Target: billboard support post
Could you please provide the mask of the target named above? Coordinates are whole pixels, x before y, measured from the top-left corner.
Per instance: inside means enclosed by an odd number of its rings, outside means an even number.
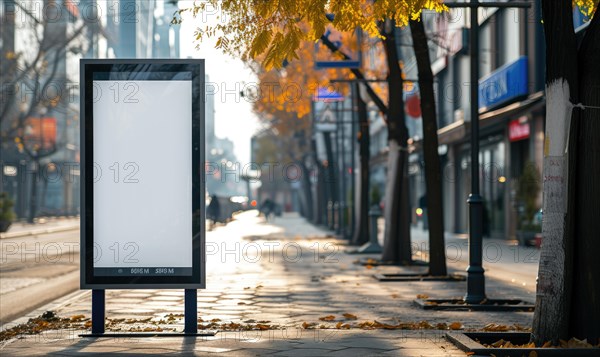
[[[184,334],[197,334],[198,319],[197,314],[197,289],[185,289],[185,296],[184,319],[185,323],[184,330]]]
[[[104,334],[105,330],[105,289],[92,289],[92,334]]]

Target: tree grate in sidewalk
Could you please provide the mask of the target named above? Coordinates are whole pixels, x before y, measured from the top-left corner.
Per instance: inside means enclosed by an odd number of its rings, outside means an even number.
[[[413,281],[438,281],[453,282],[466,281],[466,276],[459,274],[453,274],[442,276],[435,276],[426,274],[418,273],[399,273],[395,274],[376,274],[372,276],[379,281],[386,282]]]
[[[576,357],[581,356],[596,356],[600,355],[600,349],[594,348],[568,348],[550,347],[546,348],[536,347],[520,347],[528,344],[530,341],[531,334],[522,332],[468,332],[464,333],[452,332],[447,332],[445,338],[467,354],[472,354],[480,356],[502,356],[511,357],[532,356],[545,357],[572,356]],[[509,341],[516,347],[485,347],[496,343],[499,341]]]
[[[533,312],[535,306],[532,303],[526,302],[520,299],[486,299],[478,304],[471,304],[467,303],[461,298],[440,299],[424,298],[419,298],[414,300],[414,303],[419,307],[425,310],[446,310],[469,311],[510,311]]]

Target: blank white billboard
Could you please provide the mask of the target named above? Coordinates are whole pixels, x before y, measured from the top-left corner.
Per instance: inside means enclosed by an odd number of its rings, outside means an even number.
[[[153,268],[152,272],[143,275],[154,275],[163,271],[155,268],[189,268],[191,273],[192,260],[192,80],[143,80],[137,81],[93,80],[93,151],[94,173],[93,201],[94,268],[126,268],[118,271],[127,275],[137,272],[136,268]]]

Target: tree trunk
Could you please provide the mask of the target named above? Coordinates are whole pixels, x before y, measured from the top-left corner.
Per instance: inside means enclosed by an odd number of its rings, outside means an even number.
[[[568,232],[573,226],[570,222],[573,212],[568,217],[568,209],[573,207],[573,196],[568,192],[569,182],[573,182],[574,154],[575,141],[573,135],[569,135],[571,124],[577,126],[577,112],[572,111],[571,101],[578,102],[577,78],[576,43],[572,19],[572,5],[570,0],[543,0],[542,6],[546,44],[546,131],[544,147],[544,163],[543,174],[544,180],[543,225],[542,229],[543,243],[540,259],[532,337],[536,344],[570,338],[568,328],[570,319],[572,263],[572,237]],[[569,153],[564,153],[569,142]]]
[[[412,258],[410,232],[410,210],[408,194],[408,156],[407,148],[408,132],[405,122],[402,74],[399,64],[395,31],[395,25],[391,22],[391,31],[385,33],[384,45],[389,72],[388,77],[388,88],[389,100],[387,116],[389,149],[388,158],[386,192],[384,212],[385,220],[384,243],[382,260],[405,264],[412,264]]]
[[[581,103],[588,107],[580,111],[579,122],[576,127],[578,130],[575,142],[577,147],[573,152],[577,157],[575,178],[572,182],[574,199],[576,203],[573,218],[574,222],[573,249],[573,257],[572,296],[570,308],[569,336],[587,340],[593,344],[598,344],[600,337],[600,260],[597,256],[600,252],[600,241],[598,236],[600,232],[600,184],[598,180],[600,176],[600,148],[598,141],[600,134],[600,16],[597,11],[587,30],[578,54],[579,87],[579,98]]]
[[[368,221],[370,174],[369,164],[370,152],[370,135],[366,104],[357,92],[359,128],[358,136],[359,146],[360,175],[359,184],[359,193],[356,197],[355,208],[356,206],[356,221],[354,235],[351,242],[356,245],[361,245],[369,241]]]
[[[427,216],[429,224],[429,275],[442,276],[447,275],[444,239],[444,231],[442,195],[442,184],[441,165],[438,150],[437,124],[432,72],[426,35],[423,22],[418,20],[410,20],[410,26],[418,70],[419,88],[421,99],[420,103],[423,123],[423,150],[425,165],[425,170],[427,206]]]

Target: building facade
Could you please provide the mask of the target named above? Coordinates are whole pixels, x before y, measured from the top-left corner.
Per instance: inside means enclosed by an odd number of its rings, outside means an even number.
[[[178,27],[165,28],[165,24],[177,8],[176,2],[155,0],[138,2],[130,0],[113,1],[103,0],[5,0],[0,3],[1,33],[0,51],[2,55],[0,121],[2,137],[0,154],[1,174],[1,190],[8,193],[15,202],[15,211],[18,217],[32,219],[36,216],[61,215],[74,215],[79,213],[79,58],[150,58],[154,56],[179,58],[179,43]]]
[[[533,217],[523,217],[523,205],[518,196],[518,184],[526,167],[531,165],[541,176],[545,110],[544,93],[544,40],[541,23],[540,3],[532,1],[531,9],[493,9],[479,10],[480,56],[479,102],[480,140],[480,188],[484,201],[484,234],[489,237],[508,239],[515,238],[519,223]],[[423,19],[429,39],[431,66],[435,77],[434,82],[437,115],[439,148],[443,173],[443,203],[445,231],[458,234],[468,233],[468,206],[466,201],[471,190],[470,173],[470,129],[469,106],[470,63],[468,43],[470,23],[467,9],[451,9],[448,14],[424,13]],[[418,95],[418,87],[409,80],[419,78],[409,28],[397,29],[400,42],[398,50],[402,59],[404,73],[407,79],[404,96],[406,112],[406,123],[410,134],[409,147],[410,203],[413,210],[413,224],[418,222],[415,212],[426,193],[423,156],[421,152],[422,126],[420,114],[411,107],[412,96]],[[384,187],[386,156],[386,148],[382,143],[388,132],[379,117],[372,120],[371,185]],[[541,190],[535,193],[537,203],[541,208]]]

